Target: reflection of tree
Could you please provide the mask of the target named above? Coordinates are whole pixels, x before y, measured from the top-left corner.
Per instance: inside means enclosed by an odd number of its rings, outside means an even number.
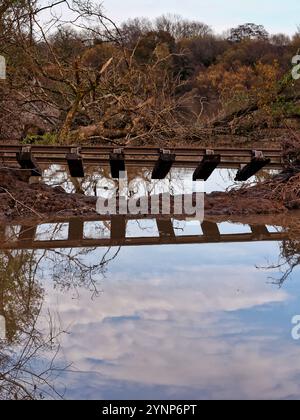
[[[79,294],[79,289],[83,287],[91,291],[93,297],[98,294],[98,280],[104,276],[109,262],[118,255],[119,249],[113,251],[109,248],[104,253],[101,259],[95,265],[89,262],[95,257],[89,254],[94,250],[83,249],[78,251],[68,250],[31,251],[1,251],[0,256],[0,313],[6,321],[6,340],[0,340],[0,399],[26,399],[63,398],[63,393],[55,388],[54,384],[61,372],[66,370],[66,366],[62,366],[57,360],[60,352],[59,338],[64,332],[61,328],[57,328],[50,311],[47,315],[48,323],[46,328],[41,320],[45,321],[45,311],[43,307],[44,291],[39,281],[40,277],[47,272],[57,285],[64,290],[76,290]]]
[[[34,252],[25,251],[13,252],[5,251],[0,254],[0,314],[4,317],[6,325],[6,340],[0,340],[0,399],[34,399],[60,396],[51,383],[54,370],[54,361],[59,347],[57,342],[60,332],[55,330],[51,322],[48,333],[39,331],[37,325],[43,302],[44,292],[36,278],[37,268],[37,262]]]
[[[35,280],[35,266],[36,262],[33,252],[24,251],[12,252],[7,251],[0,254],[0,314],[3,315],[6,321],[7,333],[7,339],[11,342],[18,339],[18,335],[26,329],[26,325],[30,325],[36,317],[43,299],[43,290]]]
[[[59,350],[58,339],[62,332],[55,332],[50,321],[48,334],[43,331],[39,331],[36,325],[40,312],[38,312],[34,321],[25,329],[19,334],[17,342],[11,343],[4,341],[0,342],[0,400],[6,399],[25,400],[52,398],[62,398],[63,394],[57,391],[53,383],[55,378],[65,367],[60,368],[55,366],[55,360]]]
[[[294,239],[288,239],[281,242],[280,248],[280,260],[277,265],[269,268],[275,268],[280,269],[281,273],[280,278],[274,280],[274,283],[279,285],[281,288],[284,283],[290,276],[296,267],[300,265],[300,240]]]
[[[46,256],[47,260],[51,263],[51,275],[56,286],[68,291],[73,290],[77,291],[83,287],[91,291],[93,298],[99,294],[98,283],[98,279],[104,277],[110,262],[117,257],[120,250],[120,248],[111,251],[109,247],[104,253],[100,260],[96,264],[92,264],[86,261],[95,250],[94,248],[92,249],[82,249],[78,251],[72,250],[55,250],[47,251]]]
[[[283,232],[286,232],[288,239],[283,240],[280,245],[280,253],[279,258],[277,264],[272,264],[262,268],[269,270],[279,270],[281,274],[280,274],[279,278],[272,278],[272,283],[281,287],[282,287],[285,282],[291,275],[296,267],[300,265],[300,227],[296,220],[292,222],[290,222],[289,226],[284,228]]]

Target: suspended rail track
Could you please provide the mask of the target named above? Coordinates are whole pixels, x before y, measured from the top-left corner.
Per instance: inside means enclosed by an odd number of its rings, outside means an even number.
[[[42,172],[40,165],[60,164],[68,166],[72,177],[85,177],[85,166],[110,166],[113,178],[117,178],[120,171],[124,171],[128,167],[138,167],[153,168],[152,179],[164,179],[172,167],[189,168],[195,168],[194,179],[208,179],[216,168],[234,168],[239,169],[236,180],[241,181],[246,180],[263,168],[268,169],[279,169],[283,167],[282,151],[278,149],[263,149],[257,150],[238,148],[218,148],[210,149],[191,147],[183,147],[163,149],[156,147],[141,147],[85,146],[44,146],[34,145],[30,146],[8,145],[0,145],[0,166],[11,165],[18,163],[23,169],[31,169],[33,176],[40,176]]]

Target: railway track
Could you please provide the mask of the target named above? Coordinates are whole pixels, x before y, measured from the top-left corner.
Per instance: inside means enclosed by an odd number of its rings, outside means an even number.
[[[119,171],[125,170],[127,166],[153,168],[153,179],[163,179],[172,167],[189,168],[195,168],[194,178],[206,180],[216,168],[235,168],[242,172],[237,180],[245,180],[263,168],[268,169],[281,169],[283,165],[282,150],[272,148],[257,150],[238,148],[218,148],[210,149],[191,147],[170,148],[166,150],[156,147],[121,147],[117,148],[112,146],[50,146],[34,145],[30,146],[8,145],[0,145],[0,165],[13,165],[17,163],[24,169],[33,169],[32,175],[41,175],[40,165],[58,164],[68,166],[72,177],[84,177],[84,166],[111,166],[112,174],[118,174],[114,178],[118,177]]]
[[[87,248],[111,246],[134,246],[199,244],[220,243],[237,243],[263,241],[281,241],[289,238],[286,232],[270,232],[266,225],[248,225],[250,228],[250,232],[240,233],[220,233],[219,227],[217,223],[205,221],[200,224],[202,231],[202,234],[198,234],[183,236],[178,236],[172,219],[165,219],[156,218],[158,235],[154,237],[145,237],[141,236],[133,237],[128,237],[126,231],[127,219],[122,216],[114,216],[109,219],[104,216],[98,216],[93,219],[95,223],[105,220],[109,233],[108,237],[96,238],[86,236],[84,227],[86,222],[91,222],[92,219],[85,220],[80,218],[61,221],[57,224],[53,221],[49,224],[44,224],[45,227],[57,227],[63,223],[68,226],[68,230],[67,237],[63,239],[56,239],[55,237],[45,238],[41,238],[38,232],[39,225],[26,225],[20,226],[19,233],[14,236],[7,234],[5,226],[0,227],[0,238],[1,242],[0,249],[42,249]]]

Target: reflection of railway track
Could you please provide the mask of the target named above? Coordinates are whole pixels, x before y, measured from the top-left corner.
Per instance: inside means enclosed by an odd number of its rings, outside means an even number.
[[[60,221],[60,223],[68,224],[68,233],[67,238],[63,239],[41,239],[37,238],[37,229],[39,225],[25,225],[21,226],[18,234],[14,236],[8,236],[3,226],[0,238],[1,242],[0,249],[31,249],[84,248],[108,246],[126,246],[186,244],[223,243],[261,241],[281,241],[287,239],[287,234],[282,232],[269,232],[265,225],[249,225],[251,232],[247,233],[231,233],[221,234],[217,223],[205,221],[201,224],[202,234],[197,235],[179,236],[176,235],[172,219],[160,218],[156,219],[158,233],[158,237],[126,237],[126,230],[127,218],[120,216],[115,216],[108,220],[110,231],[108,237],[97,238],[85,237],[84,230],[84,225],[87,221],[78,218],[67,221]],[[93,220],[96,222],[105,220],[99,218]]]
[[[65,146],[36,146],[0,145],[0,164],[14,164],[18,162],[22,168],[33,169],[33,175],[40,175],[39,165],[46,164],[59,164],[68,166],[72,176],[77,177],[84,177],[84,167],[88,165],[100,165],[105,166],[110,165],[112,174],[117,177],[120,170],[124,170],[128,166],[150,167],[154,168],[152,174],[155,179],[163,179],[172,167],[195,168],[194,176],[198,179],[207,179],[216,167],[223,168],[236,168],[243,171],[239,180],[249,177],[262,168],[279,169],[283,166],[281,149],[263,149],[259,151],[254,151],[250,149],[218,148],[211,150],[200,148],[170,148],[166,150],[162,150],[156,147],[132,147],[116,148],[109,146],[85,146],[81,147]],[[246,169],[240,166],[247,165]]]

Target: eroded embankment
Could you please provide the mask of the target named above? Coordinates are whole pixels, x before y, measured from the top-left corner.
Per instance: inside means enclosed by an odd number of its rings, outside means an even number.
[[[227,192],[222,192],[212,193],[206,196],[205,205],[206,214],[223,215],[240,215],[263,214],[277,214],[300,209],[300,172],[294,168],[283,172],[270,179],[251,186],[244,186],[233,189]]]
[[[28,173],[17,170],[0,169],[0,221],[4,222],[28,218],[33,219],[44,219],[63,216],[91,216],[96,214],[95,206],[96,202],[96,197],[88,197],[78,194],[69,194],[59,187],[54,188],[43,184],[37,184],[29,185],[28,180]],[[214,215],[219,216],[270,214],[286,213],[290,210],[300,209],[300,173],[294,169],[282,173],[267,181],[262,182],[250,187],[243,187],[226,192],[216,192],[205,196],[205,212],[206,216]]]
[[[63,215],[66,216],[82,216],[94,213],[96,199],[92,197],[86,197],[79,194],[67,194],[61,187],[53,188],[42,183],[30,185],[28,182],[28,173],[25,171],[2,169],[0,167],[0,220],[2,222],[27,218],[44,218]]]

